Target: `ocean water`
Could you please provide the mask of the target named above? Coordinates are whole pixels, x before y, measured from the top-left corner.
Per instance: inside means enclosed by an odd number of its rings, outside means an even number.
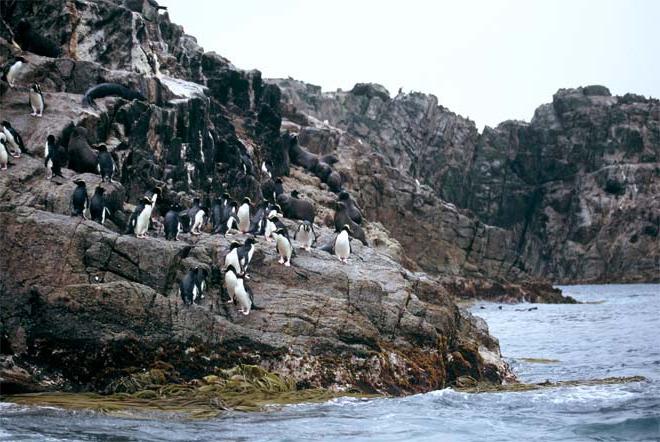
[[[403,398],[362,400],[338,399],[326,403],[289,406],[258,413],[233,413],[216,419],[195,421],[155,415],[140,415],[140,419],[113,417],[93,412],[71,411],[39,407],[24,407],[0,402],[0,441],[194,441],[231,440],[300,441],[335,440],[424,441],[586,440],[609,441],[660,440],[660,285],[594,285],[561,287],[566,293],[588,304],[572,305],[502,305],[478,302],[471,311],[487,320],[492,333],[500,339],[502,351],[523,383],[642,375],[647,381],[624,384],[569,387],[523,392],[468,394],[447,389]],[[527,357],[557,361],[548,363],[528,362]]]

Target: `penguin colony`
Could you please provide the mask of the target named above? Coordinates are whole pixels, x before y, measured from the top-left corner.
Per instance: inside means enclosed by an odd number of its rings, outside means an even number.
[[[233,240],[225,254],[222,269],[227,302],[237,305],[239,312],[247,316],[252,309],[257,309],[252,291],[246,282],[250,277],[248,272],[257,244],[256,237],[263,236],[268,243],[273,242],[281,265],[291,267],[295,251],[286,225],[280,220],[285,217],[299,220],[293,239],[308,253],[318,240],[314,228],[315,209],[312,203],[301,198],[297,190],[285,195],[282,180],[271,172],[269,162],[263,161],[260,171],[262,176],[268,178],[262,186],[263,201],[255,205],[249,197],[242,198],[240,204],[226,192],[214,199],[210,209],[202,205],[200,198],[194,198],[191,206],[185,209],[177,203],[169,206],[162,223],[165,240],[178,241],[181,233],[200,235],[207,225],[211,234],[231,235],[235,233],[250,235],[243,243]],[[115,160],[105,145],[90,146],[85,127],[75,127],[66,148],[62,147],[53,135],[47,136],[43,152],[46,179],[63,178],[62,168],[67,167],[79,173],[93,173],[101,176],[101,181],[95,188],[90,200],[86,181],[76,178],[70,202],[71,216],[89,219],[103,225],[112,216],[102,184],[112,182],[116,169]],[[318,249],[335,255],[342,263],[347,263],[352,251],[350,241],[353,236],[366,244],[366,237],[361,227],[362,215],[358,205],[342,187],[342,178],[331,166],[339,160],[333,155],[317,156],[298,146],[296,135],[290,135],[290,152],[292,161],[315,174],[335,192],[339,192],[334,220],[336,234],[330,242]],[[152,213],[158,202],[163,189],[156,189],[152,193],[141,198],[126,223],[125,233],[144,239],[152,227]],[[20,158],[22,154],[29,154],[20,134],[7,120],[0,122],[0,170],[8,170],[9,157]],[[185,304],[199,303],[204,298],[209,270],[196,265],[188,271],[179,283],[179,293]],[[59,48],[33,30],[24,19],[17,28],[17,42],[23,50],[49,57],[59,57]],[[147,100],[141,93],[114,83],[102,83],[87,90],[82,101],[83,106],[96,108],[95,99],[110,96],[117,96],[130,100]],[[2,80],[12,88],[17,88],[17,81],[28,62],[23,56],[16,56],[3,67]],[[32,83],[27,91],[27,101],[33,118],[42,118],[46,105],[39,83]]]

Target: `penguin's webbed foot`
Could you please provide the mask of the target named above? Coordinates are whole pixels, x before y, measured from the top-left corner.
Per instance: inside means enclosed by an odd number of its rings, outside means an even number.
[[[284,263],[285,268],[286,267],[290,267],[291,266],[290,261],[288,261]]]
[[[280,259],[278,261],[279,264],[284,264],[284,260],[281,256]]]

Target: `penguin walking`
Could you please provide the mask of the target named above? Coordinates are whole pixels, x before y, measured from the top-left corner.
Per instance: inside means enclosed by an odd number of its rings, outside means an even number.
[[[44,98],[40,87],[38,83],[34,83],[31,87],[29,94],[29,103],[32,110],[31,116],[42,117],[45,104]]]
[[[106,206],[104,194],[105,190],[102,186],[97,186],[93,195],[90,201],[90,207],[89,209],[92,220],[104,225],[105,220],[107,215],[111,214]]]
[[[310,251],[313,244],[317,238],[312,224],[307,219],[298,225],[298,229],[294,235],[294,240],[300,241],[306,251]]]
[[[245,315],[249,315],[253,304],[253,296],[252,292],[246,284],[245,285],[244,276],[238,274],[234,290],[234,297],[238,303],[240,307],[239,311]]]
[[[112,179],[114,172],[114,162],[111,155],[108,151],[106,145],[102,144],[97,147],[99,152],[97,158],[97,170],[101,177],[103,182],[107,181],[112,183]]]
[[[238,210],[237,214],[239,222],[239,231],[242,233],[247,233],[250,228],[250,211],[251,201],[249,197],[245,197],[241,205]]]
[[[280,228],[275,232],[276,250],[280,257],[278,262],[288,268],[291,264],[291,257],[293,253],[293,247],[290,240],[288,236],[287,230]]]
[[[182,226],[179,217],[180,208],[178,205],[174,205],[166,214],[164,218],[164,228],[166,240],[173,241],[178,241],[178,237],[182,230]]]
[[[6,138],[4,134],[0,132],[0,170],[7,170],[8,160],[9,156],[7,148],[5,142],[6,144]]]
[[[77,179],[73,182],[77,185],[73,192],[71,201],[72,209],[72,216],[81,216],[85,219],[87,219],[85,212],[89,205],[89,201],[87,193],[85,180]]]
[[[28,62],[24,57],[18,56],[11,61],[6,64],[3,69],[2,80],[7,82],[12,89],[15,86],[16,78],[24,67]]]
[[[21,153],[27,153],[24,143],[20,135],[12,126],[7,120],[1,122],[3,132],[7,140],[7,144],[13,152],[10,152],[11,155],[18,158],[21,156]]]
[[[46,178],[50,180],[55,176],[63,177],[61,169],[64,164],[63,152],[61,152],[60,147],[56,142],[54,135],[48,135],[46,144],[45,155]]]
[[[206,279],[208,272],[204,269],[197,267],[195,267],[188,272],[181,281],[179,287],[180,295],[184,303],[190,305],[194,303],[199,303],[200,300],[204,298],[204,293],[206,285]]]
[[[229,265],[225,270],[224,274],[224,278],[225,288],[228,295],[229,299],[226,303],[231,303],[235,302],[235,291],[238,280],[238,275],[236,270],[233,265]]]
[[[351,229],[347,223],[336,236],[332,242],[322,247],[321,250],[328,252],[332,254],[336,255],[341,262],[346,263],[352,251],[350,243],[351,235]]]

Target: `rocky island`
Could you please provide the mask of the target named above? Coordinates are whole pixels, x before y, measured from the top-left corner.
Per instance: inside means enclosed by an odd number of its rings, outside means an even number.
[[[601,85],[558,91],[552,103],[539,106],[531,123],[509,121],[479,133],[473,123],[439,105],[435,97],[416,92],[392,96],[381,86],[364,82],[349,91],[322,92],[321,88],[291,79],[263,79],[259,71],[243,71],[215,52],[207,52],[149,0],[1,1],[0,58],[4,63],[21,54],[27,61],[12,85],[0,83],[0,115],[22,135],[27,152],[0,172],[0,388],[3,394],[43,391],[116,392],[123,381],[164,366],[183,383],[238,366],[254,365],[292,381],[296,388],[397,395],[428,391],[469,382],[499,383],[516,381],[485,322],[459,307],[458,299],[489,299],[504,302],[575,302],[552,287],[551,282],[658,281],[660,101],[630,94],[617,98]],[[259,308],[244,316],[225,300],[222,266],[232,240],[244,241],[248,235],[212,234],[207,226],[200,235],[182,234],[179,241],[167,241],[162,231],[163,216],[175,203],[188,208],[197,197],[208,207],[222,193],[259,202],[272,179],[280,177],[285,195],[295,191],[314,204],[318,248],[296,250],[291,267],[280,266],[274,244],[258,237],[248,283]],[[68,150],[75,143],[107,146],[117,167],[113,182],[101,184],[101,175],[62,168],[62,177],[46,178],[43,147],[49,134]],[[346,190],[363,211],[362,240],[354,239],[348,264],[319,249],[335,236],[334,215],[340,190]],[[105,225],[71,216],[70,201],[75,179],[84,179],[89,191],[102,184],[111,214]],[[130,214],[142,198],[157,188],[159,195],[146,239],[124,234]],[[198,304],[186,305],[179,295],[179,283],[191,267],[208,270],[206,297]],[[84,93],[100,83],[116,83],[140,92],[146,99],[98,98],[93,106],[83,106]],[[31,31],[55,45],[50,54],[25,48],[25,18]],[[27,96],[33,83],[41,86],[46,107],[41,118],[31,116]],[[283,219],[291,233],[298,222]]]

